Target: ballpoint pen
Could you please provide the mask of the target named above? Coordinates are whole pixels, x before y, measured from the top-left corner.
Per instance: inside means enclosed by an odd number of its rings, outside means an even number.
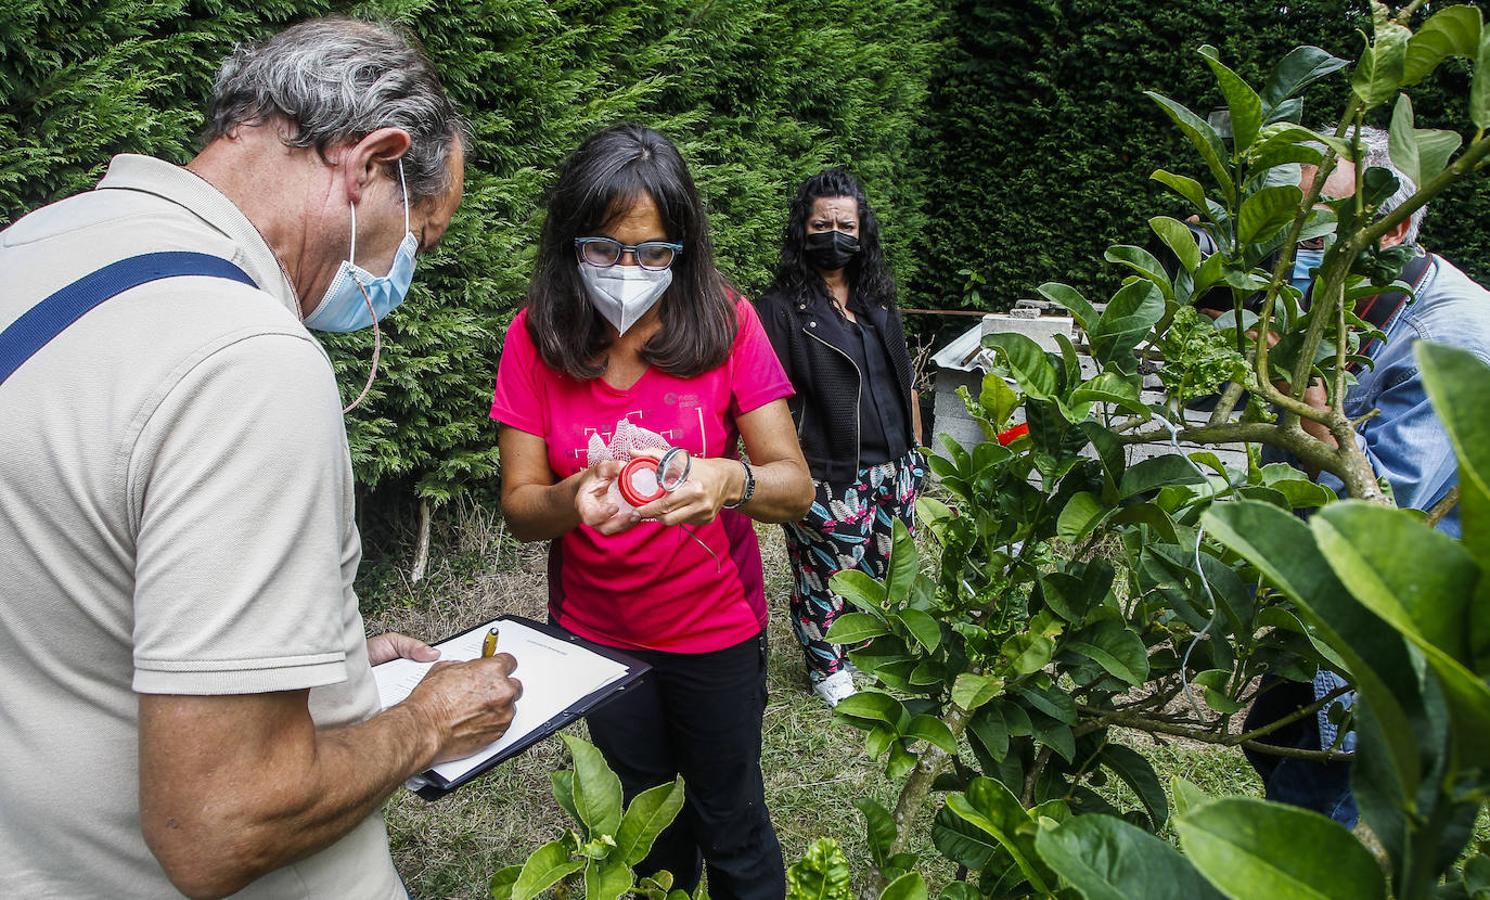
[[[497,647],[499,636],[499,632],[496,627],[492,627],[484,637],[482,649],[482,658],[490,658],[495,654]]]

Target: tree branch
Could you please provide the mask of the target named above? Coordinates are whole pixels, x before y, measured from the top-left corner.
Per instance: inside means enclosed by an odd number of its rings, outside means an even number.
[[[1428,511],[1424,522],[1430,527],[1436,527],[1441,520],[1458,504],[1460,497],[1460,486],[1457,484],[1447,492],[1445,496]]]

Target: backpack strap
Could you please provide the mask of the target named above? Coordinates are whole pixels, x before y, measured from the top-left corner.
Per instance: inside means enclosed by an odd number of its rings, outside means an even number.
[[[185,251],[164,251],[130,257],[105,266],[56,291],[33,306],[0,333],[0,384],[4,383],[16,370],[68,327],[103,302],[134,287],[165,278],[183,276],[201,276],[225,278],[256,288],[256,283],[237,266],[227,260],[204,253]]]

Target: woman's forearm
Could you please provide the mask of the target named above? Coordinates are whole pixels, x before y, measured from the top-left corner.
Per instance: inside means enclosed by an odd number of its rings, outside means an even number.
[[[581,522],[575,501],[578,489],[587,472],[583,470],[554,484],[530,484],[518,486],[504,493],[502,500],[502,511],[514,537],[522,541],[551,540],[574,529]]]
[[[755,520],[768,523],[785,523],[799,520],[805,516],[813,502],[814,491],[810,473],[801,460],[785,459],[752,468],[756,483],[754,495],[741,509]],[[741,487],[743,491],[743,468],[740,475]]]

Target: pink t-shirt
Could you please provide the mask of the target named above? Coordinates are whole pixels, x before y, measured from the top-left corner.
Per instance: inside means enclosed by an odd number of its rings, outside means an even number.
[[[713,522],[689,528],[718,556],[718,562],[681,528],[645,521],[618,535],[604,536],[583,524],[551,543],[549,562],[550,613],[561,626],[591,641],[621,648],[700,653],[731,647],[758,634],[767,622],[762,565],[752,521],[739,511],[723,510]],[[699,457],[734,457],[738,446],[737,417],[794,393],[751,304],[737,298],[738,330],[730,355],[721,366],[693,378],[680,378],[650,367],[628,391],[617,390],[600,378],[581,382],[544,364],[528,332],[525,310],[515,318],[506,334],[490,418],[545,439],[551,471],[561,480],[585,468],[589,438],[597,432],[608,442],[617,423],[624,418]]]

